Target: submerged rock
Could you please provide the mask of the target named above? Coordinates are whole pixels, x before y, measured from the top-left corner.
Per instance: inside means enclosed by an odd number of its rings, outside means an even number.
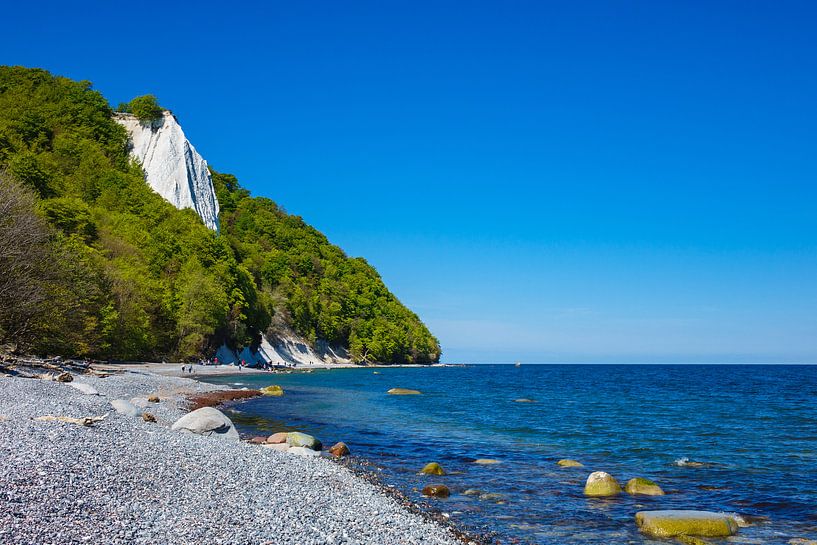
[[[633,478],[628,481],[625,486],[625,491],[631,495],[641,495],[658,496],[665,495],[664,491],[657,484],[650,480],[645,478]]]
[[[312,450],[319,451],[322,449],[322,443],[311,435],[299,432],[288,432],[286,440],[286,444],[290,447],[304,447]]]
[[[463,492],[464,495],[469,496],[478,496],[484,493],[482,490],[478,489],[468,489]]]
[[[473,463],[481,465],[491,465],[500,464],[501,462],[500,460],[494,459],[475,459]]]
[[[496,503],[505,503],[505,498],[502,494],[496,493],[483,493],[478,496],[478,500],[485,501]]]
[[[123,399],[117,399],[110,402],[112,407],[116,410],[117,413],[132,417],[140,416],[141,410],[134,405],[128,401]]]
[[[423,393],[418,390],[409,389],[401,388],[392,388],[387,391],[388,394],[395,395],[420,395]]]
[[[171,429],[200,435],[216,437],[230,441],[240,441],[239,435],[230,419],[220,411],[211,407],[203,407],[187,414],[176,421],[171,427]]]
[[[528,398],[517,398],[519,399],[515,399],[514,402],[519,403],[535,403],[536,401],[532,399]]]
[[[450,495],[450,491],[447,486],[443,485],[428,485],[422,489],[422,494],[426,496],[440,498],[448,498]]]
[[[441,466],[437,462],[427,463],[420,471],[420,474],[433,475],[445,475],[445,472]]]
[[[575,460],[569,459],[562,459],[557,462],[557,466],[570,468],[573,467],[583,467],[585,466],[581,463]]]
[[[584,493],[586,496],[597,497],[606,497],[618,495],[622,492],[620,485],[614,477],[605,472],[597,471],[589,475],[585,484]]]
[[[338,458],[349,455],[350,451],[347,445],[342,442],[338,442],[329,449],[329,453],[333,456]]]
[[[284,391],[282,387],[278,385],[271,385],[260,389],[261,393],[266,396],[272,396],[279,397],[284,395]]]
[[[738,532],[738,526],[734,518],[727,514],[703,511],[683,510],[665,510],[661,511],[642,511],[635,514],[635,521],[641,532],[652,537],[664,538],[684,535],[689,536],[712,537],[725,537],[733,535]]]

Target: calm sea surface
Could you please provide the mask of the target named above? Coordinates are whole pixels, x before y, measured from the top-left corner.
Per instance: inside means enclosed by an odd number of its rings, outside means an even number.
[[[481,532],[494,531],[503,543],[578,544],[647,543],[636,531],[633,516],[637,510],[686,508],[733,512],[767,518],[740,532],[730,543],[786,543],[793,538],[817,538],[817,366],[744,366],[532,365],[514,366],[484,365],[464,367],[413,369],[340,369],[288,375],[236,375],[207,381],[251,387],[281,384],[287,395],[253,399],[234,407],[230,415],[243,433],[255,435],[297,429],[319,437],[327,447],[342,439],[355,454],[372,462],[384,482],[397,486],[418,502],[424,501],[418,490],[427,484],[443,483],[453,491],[450,499],[427,502],[465,527]],[[637,475],[655,480],[668,494],[655,498],[622,496],[612,499],[586,499],[581,493],[588,473],[598,470],[610,472],[623,484]],[[439,462],[450,475],[435,477],[417,475],[418,470],[431,461]],[[392,396],[385,393],[391,387],[420,389],[422,396]],[[555,463],[563,457],[581,461],[585,468],[561,469]],[[462,494],[468,488],[501,495],[486,499]],[[483,466],[472,463],[475,458],[501,459],[500,465]],[[701,461],[704,467],[690,467],[679,460]],[[515,403],[518,398],[534,399],[535,403]]]

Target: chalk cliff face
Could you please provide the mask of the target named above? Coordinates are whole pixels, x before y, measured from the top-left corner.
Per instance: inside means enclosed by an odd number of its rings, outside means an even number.
[[[117,113],[115,119],[128,130],[132,146],[131,155],[139,161],[145,172],[147,182],[150,187],[178,209],[193,208],[208,228],[218,231],[219,227],[218,213],[219,207],[209,171],[206,162],[189,142],[176,119],[170,112],[165,111],[162,118],[149,122],[143,122],[130,114]]]

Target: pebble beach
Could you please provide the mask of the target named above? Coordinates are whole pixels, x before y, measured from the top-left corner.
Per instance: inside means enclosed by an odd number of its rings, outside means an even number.
[[[170,430],[170,426],[187,412],[187,397],[220,388],[185,378],[130,371],[102,378],[86,375],[75,377],[75,383],[87,384],[99,393],[88,395],[69,383],[40,379],[7,377],[0,379],[0,543],[11,544],[149,543],[188,544],[410,544],[451,545],[461,542],[451,530],[403,507],[400,502],[337,463],[324,458],[300,457],[252,445]],[[114,411],[110,402],[117,399],[127,399],[155,417],[155,423]],[[45,415],[80,418],[108,416],[88,427],[67,422],[34,420]],[[153,395],[160,397],[158,403],[146,401]]]

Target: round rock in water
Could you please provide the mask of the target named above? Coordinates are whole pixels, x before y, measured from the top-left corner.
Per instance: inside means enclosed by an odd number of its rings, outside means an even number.
[[[445,472],[439,463],[431,462],[426,465],[421,469],[420,474],[433,475],[445,475]]]
[[[733,517],[724,513],[688,510],[662,510],[660,511],[642,511],[635,514],[635,521],[641,532],[653,537],[664,538],[679,536],[724,537],[734,535],[738,530],[738,525]]]
[[[211,407],[204,407],[191,412],[177,420],[171,427],[171,429],[207,436],[216,437],[231,441],[240,441],[239,435],[230,419],[220,411]]]
[[[422,489],[422,494],[426,496],[440,498],[448,498],[450,494],[450,491],[447,486],[443,485],[428,485]]]
[[[645,478],[633,478],[628,481],[625,486],[625,491],[631,495],[639,495],[660,496],[665,495],[664,491],[654,482]]]
[[[583,467],[585,466],[581,463],[575,460],[569,459],[562,459],[557,462],[557,465],[561,467]]]
[[[599,471],[590,474],[586,482],[584,493],[586,496],[597,497],[606,497],[618,495],[622,492],[620,485],[616,479],[606,472]]]
[[[387,391],[388,394],[393,395],[421,395],[422,391],[410,389],[402,388],[392,388]]]

